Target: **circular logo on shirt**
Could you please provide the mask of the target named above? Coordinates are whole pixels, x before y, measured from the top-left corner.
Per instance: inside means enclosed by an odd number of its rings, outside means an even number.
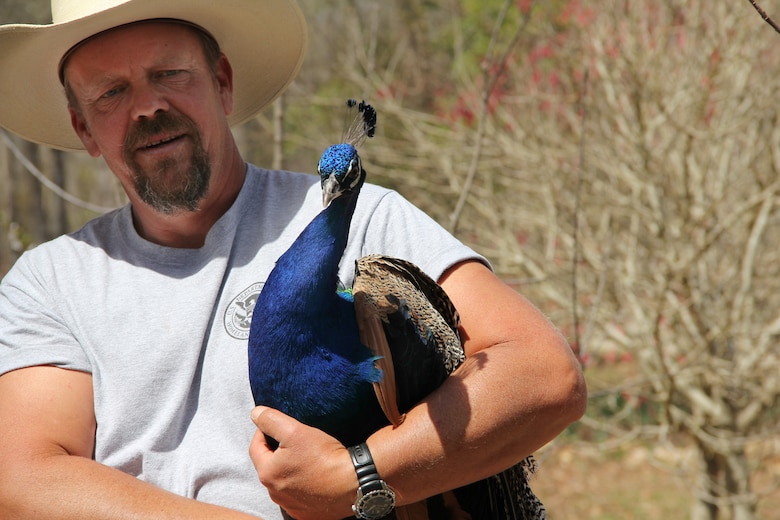
[[[253,311],[264,282],[256,282],[241,292],[229,303],[224,316],[224,325],[226,330],[229,335],[237,339],[248,339]]]

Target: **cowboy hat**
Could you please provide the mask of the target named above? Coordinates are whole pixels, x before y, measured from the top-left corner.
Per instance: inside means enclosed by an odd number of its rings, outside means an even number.
[[[274,100],[292,82],[302,63],[305,54],[307,38],[305,20],[295,0],[51,0],[53,24],[45,25],[14,24],[0,26],[0,125],[28,140],[65,150],[80,150],[84,148],[71,125],[63,87],[58,78],[59,63],[65,53],[80,42],[103,31],[133,22],[154,19],[177,19],[199,26],[212,35],[231,62],[234,73],[233,111],[228,118],[231,125],[236,125],[249,119]]]

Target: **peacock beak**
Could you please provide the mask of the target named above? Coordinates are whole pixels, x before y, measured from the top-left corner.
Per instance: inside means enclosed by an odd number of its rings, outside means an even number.
[[[335,172],[332,172],[329,176],[321,180],[323,203],[323,207],[327,208],[331,202],[343,193],[342,189],[336,177]]]

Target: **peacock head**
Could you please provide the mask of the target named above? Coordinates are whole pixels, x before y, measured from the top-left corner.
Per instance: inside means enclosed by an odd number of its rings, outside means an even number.
[[[352,114],[352,119],[345,130],[343,143],[330,146],[322,155],[318,165],[318,172],[320,176],[323,195],[323,206],[328,207],[331,202],[342,194],[352,192],[360,187],[365,175],[357,149],[365,139],[373,137],[376,131],[377,117],[375,109],[364,101],[358,102],[352,98],[347,101],[348,114]]]
[[[323,206],[327,207],[333,200],[341,195],[354,189],[360,182],[362,170],[360,158],[355,147],[351,144],[344,143],[329,146],[323,154],[318,164],[318,172],[320,176],[323,196]]]

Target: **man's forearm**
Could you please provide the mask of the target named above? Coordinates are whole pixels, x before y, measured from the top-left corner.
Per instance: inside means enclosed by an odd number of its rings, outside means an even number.
[[[525,389],[527,394],[514,393],[502,387],[511,379],[503,372],[510,371],[517,356],[512,347],[498,347],[479,353],[469,360],[436,392],[408,414],[406,421],[398,429],[386,428],[372,435],[368,442],[381,475],[395,488],[402,503],[414,502],[435,493],[454,488],[502,471],[551,440],[580,415],[579,410],[571,409],[571,400],[565,399],[563,390],[559,395],[549,395],[549,387],[570,390],[580,386],[577,370],[554,371],[560,379],[553,385],[545,385],[541,368],[537,373],[540,379],[533,385],[518,385],[518,389]],[[414,453],[426,453],[425,459]]]
[[[21,458],[16,459],[13,470],[4,460],[2,472],[3,481],[0,485],[0,518],[11,520],[68,520],[150,519],[161,520],[185,519],[238,520],[257,519],[252,516],[179,496],[86,458],[61,454],[63,455],[32,456],[29,464],[20,464]],[[7,478],[12,472],[13,478]]]

